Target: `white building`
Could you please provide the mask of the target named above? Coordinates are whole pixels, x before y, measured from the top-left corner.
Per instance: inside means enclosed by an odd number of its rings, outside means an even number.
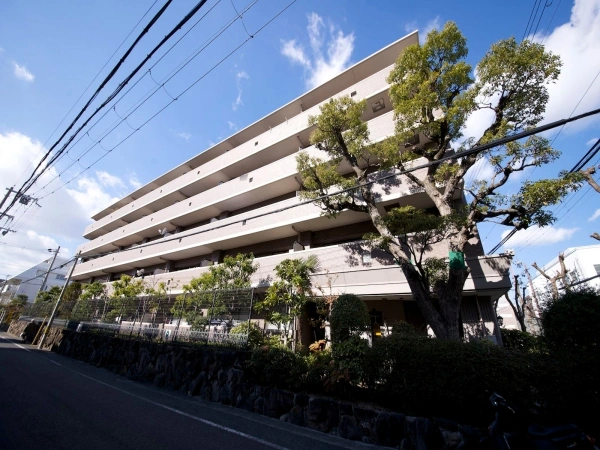
[[[579,283],[578,286],[585,286],[596,289],[600,288],[600,252],[600,244],[568,248],[564,251],[565,265],[567,272],[567,279],[570,284]],[[551,298],[552,293],[551,288],[551,283],[544,277],[532,268],[532,275],[537,274],[532,281],[533,286],[540,301],[543,302]],[[561,271],[558,256],[540,268],[549,276],[552,277]],[[559,282],[559,292],[564,292],[563,287],[561,282]]]
[[[0,293],[0,304],[7,304],[18,295],[22,294],[27,296],[30,303],[34,301],[39,291],[44,280],[44,276],[48,270],[53,258],[51,257],[10,278],[4,284]],[[54,263],[53,268],[46,281],[45,290],[49,290],[52,286],[63,286],[70,266],[57,268],[69,260],[59,257],[57,257]]]
[[[313,156],[327,157],[308,143],[312,130],[308,123],[309,116],[320,114],[319,107],[333,97],[349,96],[357,100],[366,100],[367,107],[362,118],[368,123],[371,141],[381,140],[394,133],[393,109],[388,93],[387,77],[400,53],[409,45],[418,44],[418,35],[414,32],[388,46],[224,140],[181,164],[94,215],[94,221],[82,234],[89,241],[78,248],[84,260],[76,266],[73,278],[82,282],[118,280],[122,274],[134,275],[140,269],[158,281],[173,280],[173,294],[181,293],[181,287],[207,270],[210,265],[220,263],[225,256],[252,252],[261,267],[252,279],[256,287],[265,288],[275,266],[285,258],[317,255],[324,271],[314,276],[314,284],[330,286],[332,293],[353,293],[364,299],[370,309],[389,324],[402,319],[424,328],[425,321],[412,297],[408,284],[401,270],[389,256],[379,251],[353,251],[353,244],[375,228],[366,214],[347,211],[332,219],[323,216],[321,210],[313,204],[301,204],[297,192],[301,186],[295,158],[301,149]],[[480,241],[474,241],[466,253],[466,262],[471,269],[471,275],[466,282],[462,314],[463,325],[486,328],[493,336],[497,328],[492,302],[511,287],[508,274],[509,260],[503,256],[485,256]],[[377,188],[381,198],[379,205],[382,214],[394,206],[411,205],[422,208],[435,207],[430,199],[404,176],[400,176],[397,186]],[[432,254],[448,256],[449,247],[445,242],[432,248]],[[424,169],[413,173],[420,177],[426,176]],[[341,165],[340,171],[347,173],[352,169]],[[457,201],[462,200],[462,192],[456,192]],[[426,144],[425,136],[420,136],[420,144]]]

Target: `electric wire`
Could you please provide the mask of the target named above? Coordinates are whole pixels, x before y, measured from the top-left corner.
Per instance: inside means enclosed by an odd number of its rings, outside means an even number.
[[[115,55],[120,49],[150,11],[159,0],[155,0],[122,41],[117,48],[107,60],[102,67],[73,104],[69,110],[64,116],[45,142],[43,144],[36,155],[23,171],[15,183],[18,184],[29,168],[33,165],[33,161],[41,154],[44,148],[65,120],[81,99],[100,75]]]
[[[121,116],[117,114],[115,108],[118,103],[123,97],[121,97],[113,107],[105,112],[88,130],[74,145],[87,136],[93,143],[70,164],[35,192],[34,196],[49,186],[55,180],[59,178],[91,151],[97,146],[101,144],[104,139],[124,122],[136,111],[142,106],[182,70],[189,64],[238,20],[241,16],[252,8],[259,0],[253,0],[240,14],[236,14],[233,18],[195,50],[174,69],[162,79],[160,83],[153,82],[158,85],[150,89],[134,104]],[[115,121],[104,130],[96,140],[92,138],[89,133],[112,109],[119,118]],[[168,94],[172,101],[176,101],[178,97],[176,98]],[[137,131],[137,130],[128,124],[132,130]],[[51,192],[53,193],[65,184]],[[90,168],[81,167],[86,170]],[[109,151],[105,149],[103,150],[108,153]],[[122,96],[127,95],[128,91]],[[133,85],[130,90],[134,87]]]
[[[268,21],[264,24],[252,35],[247,38],[192,83],[175,97],[144,122],[135,129],[123,139],[94,161],[87,167],[50,192],[39,198],[41,200],[53,194],[84,173],[121,145],[181,97],[187,93],[192,88],[228,59],[268,25],[294,4],[298,0],[293,0]],[[215,40],[225,30],[221,30],[202,50]],[[122,121],[111,129],[107,134],[111,132],[119,126]],[[134,111],[143,105],[147,98],[142,104],[138,105]],[[155,93],[163,86],[156,87]],[[103,139],[102,137],[99,142]]]
[[[580,159],[573,167],[568,173],[573,173],[579,170],[597,154],[600,150],[600,138],[596,142],[585,155],[580,158]],[[488,253],[493,253],[501,247],[519,230],[515,227]],[[568,205],[573,197],[571,197],[564,202],[563,201],[555,212],[557,214]],[[542,231],[538,227],[538,232]],[[557,222],[561,219],[559,219],[555,222]],[[547,230],[543,231],[547,233]],[[535,239],[533,237],[529,239]]]
[[[65,155],[69,157],[73,163],[79,163],[81,158],[88,152],[81,153],[76,159],[71,158],[69,154],[79,142],[87,136],[93,143],[97,143],[101,146],[99,142],[103,139],[94,140],[88,133],[108,114],[112,111],[120,118],[122,117],[116,112],[116,107],[127,95],[133,89],[148,75],[156,82],[153,78],[151,72],[181,41],[221,2],[221,0],[217,0],[217,2],[186,31],[165,53],[161,55],[159,59],[140,77],[120,96],[112,106],[112,108],[107,109],[87,130],[83,135],[78,138],[64,154],[59,156],[54,162],[54,167],[63,157]],[[52,178],[51,182],[60,176],[60,174]],[[42,187],[36,193],[43,189]],[[167,91],[167,95],[171,95]],[[45,188],[49,183],[44,186]],[[70,167],[75,164],[71,164]]]
[[[114,76],[136,46],[163,14],[173,0],[168,0],[163,6],[154,16],[142,31],[102,82],[67,128],[56,141],[48,150],[38,163],[36,167],[32,173],[15,195],[15,198],[7,210],[8,211],[20,194],[24,194],[28,190],[28,185],[35,176],[36,180],[52,163],[52,157],[40,174],[36,176],[36,172],[41,167],[52,152],[75,125],[80,118],[106,85]],[[85,124],[85,123],[74,134],[67,143],[80,131]],[[62,150],[58,150],[59,155]]]
[[[535,0],[534,4],[530,13],[530,15],[526,26],[525,31],[522,38],[522,42],[524,40],[528,33],[528,29],[530,28],[530,22],[532,25],[532,17],[534,10],[536,10],[536,5],[538,5],[538,9],[539,7],[538,2],[542,0]],[[533,20],[534,21],[535,21],[535,17]],[[536,11],[536,15],[537,15],[537,11]]]
[[[0,244],[10,247],[28,250],[34,251],[45,252],[43,253],[47,252],[48,249],[44,248],[45,249],[39,248],[35,248],[24,246],[9,244],[4,242],[0,242]]]
[[[155,53],[182,27],[193,17],[206,2],[208,0],[200,0],[180,22],[162,39],[142,61],[120,84],[115,90],[86,120],[65,143],[61,148],[49,161],[47,166],[53,163],[56,158],[62,154],[68,145],[74,140],[77,135],[102,108],[109,104]],[[33,174],[19,191],[21,195],[29,189],[41,175],[41,173],[34,178]],[[161,10],[155,16],[149,25],[143,31],[144,34],[154,23],[170,3],[173,0],[168,0]],[[14,205],[19,194],[17,194],[9,206],[5,211],[6,212]],[[61,139],[69,131],[67,130],[61,137]],[[49,149],[48,155],[52,149]],[[80,116],[78,114],[77,120]]]

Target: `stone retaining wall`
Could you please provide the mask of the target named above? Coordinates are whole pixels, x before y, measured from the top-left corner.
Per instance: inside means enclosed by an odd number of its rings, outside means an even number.
[[[52,327],[48,335],[44,344],[44,349],[54,351],[59,345],[63,335],[62,333],[63,329],[62,327]],[[21,334],[30,321],[24,321],[14,320],[10,325],[8,329],[8,333],[16,337],[20,338]],[[36,326],[35,333],[37,334],[42,323],[36,322]],[[32,344],[36,345],[38,343],[42,333],[39,333],[37,341]]]
[[[455,449],[464,441],[476,442],[479,438],[478,429],[459,425],[450,421],[406,416],[385,410],[324,397],[291,392],[273,388],[252,385],[245,380],[243,368],[246,352],[205,347],[193,348],[173,345],[115,339],[109,337],[63,330],[60,345],[53,347],[58,353],[104,368],[133,380],[151,383],[155,386],[178,391],[210,401],[222,403],[294,424],[349,439],[407,450]]]

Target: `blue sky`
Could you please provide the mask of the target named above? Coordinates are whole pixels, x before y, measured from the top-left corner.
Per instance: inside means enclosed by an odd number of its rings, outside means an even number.
[[[300,0],[148,124],[93,167],[54,194],[44,197],[105,153],[207,71],[246,38],[288,3],[284,0],[259,0],[243,16],[245,28],[237,21],[157,93],[85,156],[80,157],[111,125],[161,80],[236,14],[231,1],[209,0],[203,10],[164,47],[165,51],[213,6],[207,16],[147,75],[69,152],[32,192],[44,198],[17,223],[18,233],[7,235],[0,243],[0,277],[15,273],[45,257],[43,253],[11,247],[49,248],[62,245],[67,256],[82,242],[81,233],[95,211],[256,120],[361,59],[417,28],[423,38],[427,31],[453,19],[468,39],[470,61],[474,66],[494,41],[512,36],[522,39],[534,1],[481,2],[477,1],[426,1]],[[152,0],[85,2],[6,0],[0,3],[0,189],[22,182],[21,173],[28,172],[42,144],[53,143],[53,131],[111,55],[152,4]],[[562,57],[564,65],[560,81],[551,88],[547,121],[568,117],[600,69],[600,0],[556,1],[545,10],[534,38]],[[600,229],[600,209],[600,196],[584,188],[557,211],[563,218],[551,228],[518,233],[505,247],[515,249],[519,260],[544,264],[566,247],[595,244],[588,234]],[[523,180],[556,175],[560,169],[570,168],[600,135],[600,118],[593,118],[565,128],[553,144],[564,153],[558,164],[531,172],[510,183],[507,189],[514,192]],[[94,104],[94,108],[196,2],[179,0],[174,1]],[[600,106],[600,76],[577,107],[576,114]],[[483,225],[480,229],[486,250],[491,249],[508,229]],[[485,124],[484,115],[473,116],[467,131],[475,136]],[[233,0],[238,12],[252,4],[251,0]],[[142,23],[146,23],[163,2],[158,0]],[[489,167],[482,163],[477,176],[489,175]],[[160,51],[145,68],[152,66],[164,51]],[[60,174],[45,190],[37,190]],[[106,67],[93,87],[109,72]],[[18,218],[26,210],[16,210]],[[107,66],[115,65],[116,56]],[[63,131],[68,120],[58,128]]]

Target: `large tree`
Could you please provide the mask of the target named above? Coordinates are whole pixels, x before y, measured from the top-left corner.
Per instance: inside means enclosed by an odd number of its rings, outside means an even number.
[[[292,349],[295,350],[298,342],[310,343],[310,336],[307,336],[308,328],[308,321],[305,316],[307,303],[313,299],[311,275],[317,271],[319,266],[319,260],[314,254],[306,258],[291,258],[282,260],[275,268],[275,272],[277,279],[273,281],[267,290],[265,299],[255,305],[256,311],[267,311],[267,320],[277,325],[279,329],[283,326],[284,330],[284,344],[287,345],[287,325],[292,324]],[[304,317],[305,323],[301,322]]]
[[[460,154],[492,141],[518,133],[539,123],[543,116],[548,98],[547,85],[558,78],[561,64],[558,56],[545,51],[541,45],[526,40],[519,44],[512,38],[494,44],[477,66],[475,80],[472,67],[466,62],[467,50],[466,41],[454,23],[447,23],[442,31],[430,31],[424,44],[410,46],[399,57],[388,79],[395,113],[396,135],[377,144],[370,141],[367,123],[362,120],[366,102],[356,102],[349,97],[334,98],[322,106],[320,115],[308,120],[315,128],[310,141],[327,154],[328,158],[313,158],[303,152],[297,157],[298,168],[303,180],[305,198],[313,199],[330,216],[349,210],[366,213],[376,228],[379,236],[374,242],[392,255],[403,271],[418,306],[438,338],[459,340],[459,314],[464,284],[470,269],[462,262],[468,242],[477,237],[477,224],[486,220],[523,230],[531,225],[545,226],[551,224],[555,217],[544,208],[559,202],[581,181],[568,176],[524,182],[516,193],[507,196],[501,192],[512,174],[555,161],[560,154],[544,138],[535,136],[482,152]],[[381,170],[404,171],[417,159],[429,165],[424,176],[406,173],[408,180],[427,195],[437,211],[433,214],[417,213],[412,208],[400,208],[384,218],[376,206],[378,199],[376,177]],[[494,169],[494,176],[486,180],[478,180],[466,187],[469,197],[456,196],[463,189],[467,172],[484,156]],[[481,137],[463,136],[467,119],[478,110],[488,110],[493,119]],[[445,241],[456,258],[451,260],[426,257],[429,244]],[[437,227],[435,233],[428,232],[425,226],[428,219]],[[418,135],[423,144],[407,145]],[[454,160],[440,161],[452,152],[456,151]],[[410,233],[413,221],[419,236]],[[341,173],[344,166],[352,168],[350,173]],[[344,188],[344,193],[330,195]]]

